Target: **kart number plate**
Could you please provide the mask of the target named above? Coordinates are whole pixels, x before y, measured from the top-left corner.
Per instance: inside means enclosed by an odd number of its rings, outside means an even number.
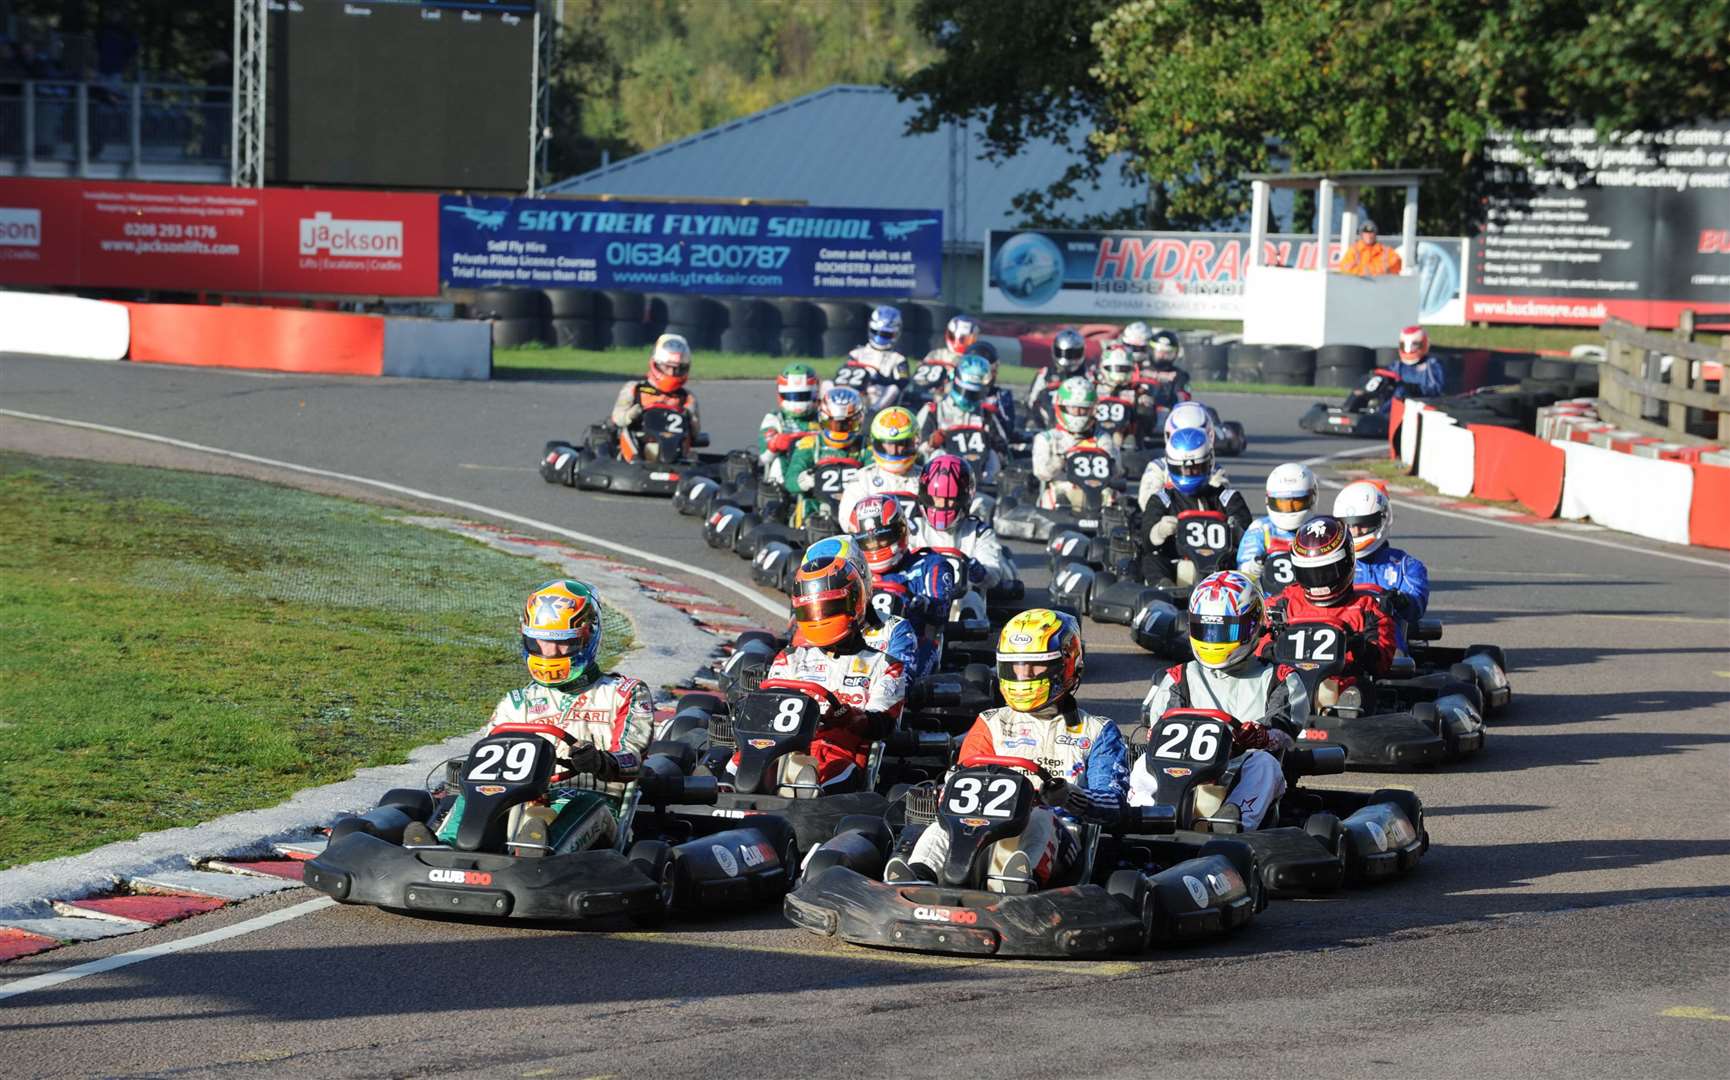
[[[1272,584],[1271,588],[1264,587],[1264,592],[1270,596],[1295,582],[1295,575],[1289,554],[1281,553],[1268,556],[1264,563],[1264,581]]]
[[[1014,817],[1017,806],[1016,798],[1025,782],[1012,776],[963,773],[951,779],[945,786],[943,808],[945,813],[955,817],[978,817],[993,820],[1004,820]]]
[[[746,694],[735,707],[735,731],[740,734],[767,735],[785,737],[811,733],[815,730],[820,710],[817,703],[801,694],[765,691]]]
[[[1110,455],[1102,451],[1092,451],[1072,452],[1065,463],[1066,471],[1072,481],[1083,486],[1095,487],[1100,486],[1110,479],[1113,469],[1113,463]]]
[[[1279,661],[1311,669],[1343,662],[1346,650],[1344,635],[1339,628],[1325,623],[1290,624],[1281,633],[1275,645],[1275,656]]]

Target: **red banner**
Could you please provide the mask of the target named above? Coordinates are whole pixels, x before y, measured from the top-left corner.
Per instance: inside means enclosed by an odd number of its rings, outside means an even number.
[[[247,189],[216,186],[0,179],[0,284],[395,296],[437,296],[437,196],[287,189]]]

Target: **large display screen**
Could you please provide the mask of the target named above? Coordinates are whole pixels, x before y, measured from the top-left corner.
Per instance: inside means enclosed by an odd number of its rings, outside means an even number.
[[[521,0],[271,0],[268,30],[269,150],[266,175],[269,183],[518,191],[527,185],[533,105],[534,3]]]

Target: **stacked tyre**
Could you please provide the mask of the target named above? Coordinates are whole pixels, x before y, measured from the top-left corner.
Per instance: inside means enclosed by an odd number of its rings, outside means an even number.
[[[1230,383],[1254,383],[1262,381],[1264,346],[1239,343],[1229,346],[1227,365],[1227,378]]]
[[[1316,350],[1314,387],[1357,388],[1377,365],[1376,351],[1364,346],[1352,345],[1328,345]]]
[[[601,340],[595,317],[597,304],[596,295],[592,290],[562,289],[544,290],[549,306],[551,339],[553,344],[562,347],[590,350],[598,348]]]
[[[1536,358],[1531,363],[1528,376],[1519,381],[1523,390],[1555,400],[1596,396],[1599,386],[1599,366],[1594,363],[1560,359]]]
[[[551,306],[545,293],[533,290],[503,289],[478,290],[469,306],[469,318],[490,321],[494,348],[510,348],[533,344],[548,344],[551,339]]]
[[[602,346],[638,348],[648,344],[654,339],[646,320],[647,309],[646,298],[643,293],[623,290],[606,290],[596,294],[595,317],[598,337]]]
[[[771,303],[777,314],[778,328],[776,347],[770,350],[783,357],[817,357],[822,355],[821,326],[822,315],[813,301],[780,299]]]
[[[677,334],[683,336],[695,350],[713,350],[718,348],[723,309],[718,302],[706,297],[683,294],[655,294],[648,297],[648,322],[653,334]]]
[[[1228,375],[1230,346],[1208,342],[1183,345],[1183,365],[1197,381],[1219,382],[1226,381]]]
[[[817,301],[815,306],[820,314],[820,357],[844,357],[853,349],[864,343],[870,308],[861,303],[829,301]]]
[[[719,350],[728,353],[776,354],[779,350],[781,325],[779,313],[774,305],[762,300],[737,298],[719,301],[720,328],[717,341]]]
[[[1317,353],[1315,349],[1302,346],[1283,345],[1267,348],[1262,358],[1262,381],[1273,385],[1296,386],[1311,386],[1315,384]]]

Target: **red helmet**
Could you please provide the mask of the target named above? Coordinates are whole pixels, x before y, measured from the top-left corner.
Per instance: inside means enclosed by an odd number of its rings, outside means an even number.
[[[1408,363],[1413,363],[1427,355],[1429,348],[1429,340],[1425,331],[1421,326],[1409,326],[1402,330],[1400,335],[1398,349],[1401,360]]]
[[[852,520],[853,534],[872,572],[876,574],[891,571],[908,551],[908,522],[896,497],[889,495],[874,495],[861,500],[854,510]]]
[[[1354,579],[1354,551],[1349,531],[1337,517],[1322,515],[1310,518],[1296,529],[1291,546],[1291,559],[1296,583],[1303,588],[1310,601],[1330,607],[1351,595]]]
[[[965,460],[953,454],[940,454],[930,460],[921,473],[918,499],[922,515],[934,528],[946,532],[952,530],[967,512],[971,503],[975,485],[971,470]]]
[[[662,334],[656,343],[650,361],[648,376],[649,383],[662,393],[672,393],[682,388],[688,378],[691,366],[691,350],[686,338],[677,334]]]

